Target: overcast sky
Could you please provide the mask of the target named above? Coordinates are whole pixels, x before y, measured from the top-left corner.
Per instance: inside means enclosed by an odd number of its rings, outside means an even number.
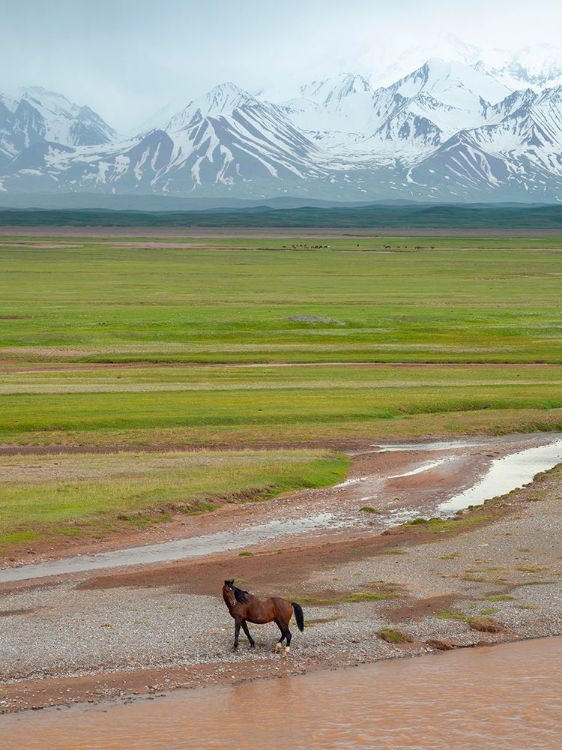
[[[0,47],[0,93],[9,93],[19,86],[40,85],[59,92],[79,104],[88,104],[120,131],[129,130],[173,99],[187,103],[218,83],[230,80],[255,93],[262,89],[285,92],[302,83],[343,72],[361,72],[375,82],[389,61],[422,46],[427,48],[442,31],[454,34],[466,42],[490,49],[497,47],[512,49],[545,43],[561,46],[562,10],[561,0],[394,0],[226,0],[1,0],[2,40]]]

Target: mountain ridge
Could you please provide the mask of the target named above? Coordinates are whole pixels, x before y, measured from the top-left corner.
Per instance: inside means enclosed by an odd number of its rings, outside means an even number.
[[[372,87],[366,78],[352,72],[301,86],[297,96],[282,102],[270,102],[227,81],[172,113],[162,112],[158,126],[123,139],[90,108],[72,104],[64,96],[36,87],[21,92],[19,101],[0,95],[0,194],[83,192],[255,199],[286,195],[336,201],[374,201],[384,199],[444,201],[562,201],[562,86],[555,84],[562,66],[553,61],[533,67],[521,52],[517,75],[534,79],[515,91],[505,83],[510,63],[491,69],[480,61],[444,60],[434,57],[387,86]],[[468,48],[462,54],[473,60],[477,50]]]

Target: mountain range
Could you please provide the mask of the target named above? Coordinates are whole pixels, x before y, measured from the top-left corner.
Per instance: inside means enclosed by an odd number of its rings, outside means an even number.
[[[443,202],[516,201],[548,203],[562,201],[562,55],[544,54],[540,65],[527,50],[505,59],[482,62],[469,46],[453,59],[431,58],[386,85],[376,86],[359,74],[347,74],[304,84],[288,99],[273,102],[267,92],[251,93],[231,83],[222,84],[184,106],[161,110],[133,136],[120,135],[89,107],[75,105],[61,95],[36,87],[19,91],[15,97],[0,96],[0,201],[8,206],[11,197],[33,194],[50,196],[77,193],[257,200],[281,196],[340,201],[372,201],[395,199]]]

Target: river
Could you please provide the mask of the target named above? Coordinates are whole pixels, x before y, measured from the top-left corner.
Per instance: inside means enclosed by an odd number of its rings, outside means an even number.
[[[1,746],[15,750],[122,750],[169,750],[187,748],[386,748],[522,749],[543,750],[560,748],[562,732],[562,638],[558,637],[386,661],[337,671],[317,672],[301,676],[285,675],[278,679],[177,692],[167,696],[141,699],[132,703],[113,703],[0,717]]]

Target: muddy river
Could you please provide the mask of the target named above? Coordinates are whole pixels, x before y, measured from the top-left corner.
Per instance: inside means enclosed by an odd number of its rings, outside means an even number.
[[[290,676],[290,665],[280,667],[280,679],[179,692],[128,703],[107,703],[85,708],[62,709],[0,717],[0,732],[3,747],[21,750],[43,748],[51,750],[109,749],[234,748],[456,748],[559,748],[562,731],[562,638],[558,637],[383,662],[337,671]]]

